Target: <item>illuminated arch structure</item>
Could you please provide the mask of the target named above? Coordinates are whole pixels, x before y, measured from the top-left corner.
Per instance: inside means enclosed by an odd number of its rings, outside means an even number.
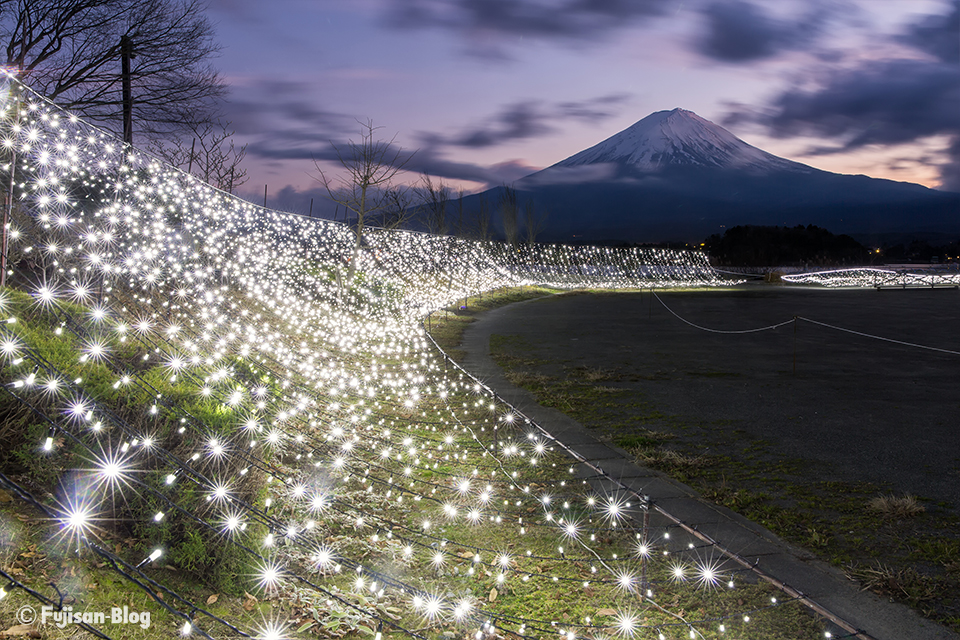
[[[218,552],[230,548],[258,570],[241,578],[245,589],[279,593],[292,584],[320,598],[327,613],[338,608],[360,617],[369,633],[431,637],[442,624],[482,640],[507,632],[520,637],[698,637],[738,628],[778,603],[776,598],[728,594],[744,571],[709,541],[670,519],[643,520],[650,504],[615,487],[604,492],[587,482],[584,463],[469,375],[445,365],[422,331],[424,314],[475,293],[526,284],[598,288],[722,285],[702,253],[647,249],[549,246],[521,247],[397,231],[367,231],[353,283],[341,283],[355,238],[345,225],[269,210],[226,194],[69,115],[5,76],[0,97],[2,175],[13,184],[5,259],[7,289],[0,294],[3,383],[7,393],[32,412],[39,464],[75,468],[52,503],[3,473],[4,490],[46,512],[54,523],[48,554],[75,554],[109,566],[149,594],[162,594],[167,622],[186,634],[233,634],[280,638],[286,632],[278,618],[253,623],[210,616],[202,603],[185,600],[149,567],[169,550],[149,545],[177,532],[196,531]],[[525,614],[509,596],[529,585],[601,600],[596,615],[564,620],[561,610]],[[706,615],[665,605],[681,589],[719,607]],[[123,527],[141,536],[137,546],[118,553],[109,538]],[[8,584],[0,594],[31,587],[3,571]],[[537,553],[523,552],[524,537],[537,543]]]

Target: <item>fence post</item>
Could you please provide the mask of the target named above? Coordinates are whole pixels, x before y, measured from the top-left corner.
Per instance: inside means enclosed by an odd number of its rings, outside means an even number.
[[[794,318],[794,331],[793,368],[793,375],[796,376],[797,352],[797,326],[798,318],[796,315]]]

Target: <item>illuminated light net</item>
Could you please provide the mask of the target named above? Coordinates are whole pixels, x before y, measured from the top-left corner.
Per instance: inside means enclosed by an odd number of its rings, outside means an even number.
[[[833,288],[849,287],[854,288],[914,288],[955,287],[960,286],[960,273],[950,273],[942,270],[912,271],[862,267],[858,268],[827,270],[795,274],[783,275],[782,280],[795,284],[810,284]]]
[[[507,633],[522,637],[695,637],[744,628],[752,617],[792,600],[757,596],[744,605],[746,572],[704,536],[692,536],[676,519],[657,518],[643,496],[615,487],[484,386],[437,355],[420,324],[429,311],[491,289],[537,283],[566,288],[685,287],[723,285],[701,252],[550,246],[520,247],[398,231],[369,230],[364,236],[353,283],[344,283],[355,235],[345,225],[267,210],[221,192],[66,114],[7,77],[0,93],[0,143],[15,196],[8,225],[7,279],[17,290],[0,291],[0,352],[6,393],[31,413],[39,434],[35,452],[41,463],[68,470],[54,504],[42,502],[3,472],[0,486],[47,513],[53,526],[50,554],[74,555],[107,565],[147,593],[164,595],[162,606],[181,634],[283,637],[291,633],[287,620],[227,621],[179,595],[152,566],[167,552],[164,541],[191,533],[206,541],[208,552],[242,558],[242,589],[313,604],[317,629],[342,614],[370,633],[428,637],[445,628],[483,640]],[[557,609],[523,610],[524,592],[556,590]],[[563,611],[570,594],[600,602],[592,613],[570,618]],[[127,551],[112,550],[117,532],[134,531],[143,543]],[[714,605],[710,613],[680,601]],[[1,571],[13,587],[27,587]]]

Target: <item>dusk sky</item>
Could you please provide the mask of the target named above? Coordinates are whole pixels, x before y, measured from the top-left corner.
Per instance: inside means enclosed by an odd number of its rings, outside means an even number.
[[[694,111],[766,151],[826,170],[915,182],[960,191],[960,0],[781,0],[775,3],[730,0],[213,0],[209,9],[223,51],[215,63],[232,89],[225,115],[248,148],[249,183],[239,190],[256,200],[269,184],[269,205],[305,211],[311,195],[320,195],[313,161],[331,157],[330,140],[360,139],[358,120],[372,119],[381,136],[417,153],[407,166],[472,190],[507,183],[589,147],[655,111],[680,107]]]

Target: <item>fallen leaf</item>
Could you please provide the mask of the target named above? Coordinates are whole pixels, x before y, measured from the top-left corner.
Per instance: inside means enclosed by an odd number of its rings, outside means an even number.
[[[41,634],[38,629],[31,624],[21,624],[8,628],[7,630],[0,632],[0,635],[7,637],[25,636],[32,638],[42,638]]]
[[[257,605],[258,599],[254,596],[244,591],[244,601],[242,604],[242,608],[248,612],[252,610]]]
[[[492,588],[489,593],[488,600],[490,602],[494,602],[498,596],[498,592],[496,588]]]
[[[597,611],[596,616],[617,616],[617,611],[613,609],[609,608],[604,608]]]
[[[208,605],[210,605],[216,603],[218,599],[219,595],[217,594],[213,594],[207,598],[206,603]]]
[[[12,502],[13,498],[12,497],[8,492],[0,490],[0,502]]]

